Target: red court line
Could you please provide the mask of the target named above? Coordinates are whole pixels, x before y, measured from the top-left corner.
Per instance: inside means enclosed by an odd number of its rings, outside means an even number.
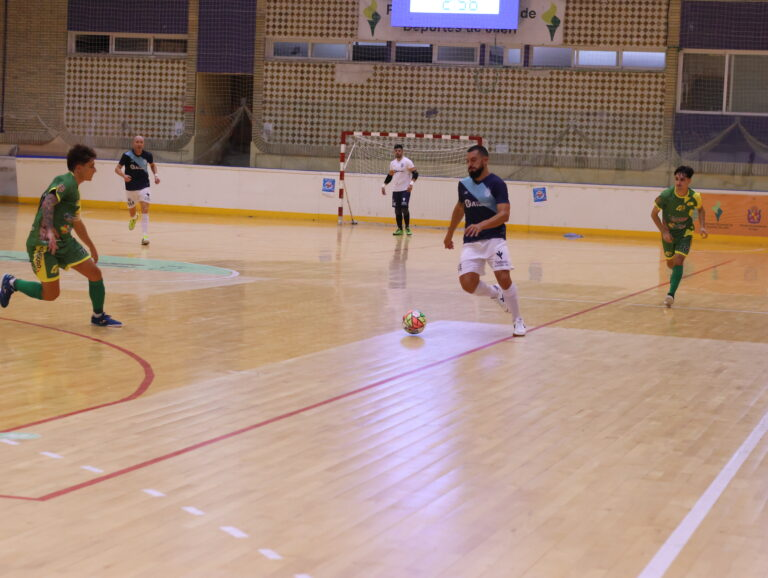
[[[99,344],[108,346],[132,358],[141,366],[144,371],[144,377],[138,388],[130,395],[121,399],[46,418],[7,429],[0,430],[0,433],[10,432],[36,425],[52,421],[122,403],[135,399],[145,393],[154,379],[154,371],[150,363],[135,353],[129,350],[109,342],[83,334],[50,326],[15,319],[0,317],[0,321],[8,321],[54,331],[90,340]]]
[[[85,482],[57,490],[36,498],[4,495],[0,495],[0,498],[30,500],[44,502],[127,474],[170,459],[242,434],[336,402],[356,395],[395,380],[418,373],[439,365],[458,359],[501,343],[512,340],[514,336],[509,336],[416,368],[380,380],[367,385],[327,399],[221,435],[139,463],[92,479]],[[661,283],[651,287],[614,299],[562,317],[532,328],[528,333],[608,306],[667,285],[669,283]],[[733,262],[734,258],[700,270],[685,276],[690,277]]]

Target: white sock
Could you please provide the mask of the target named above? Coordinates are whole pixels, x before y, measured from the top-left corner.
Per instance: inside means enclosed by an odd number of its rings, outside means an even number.
[[[145,236],[148,232],[149,220],[149,214],[147,213],[142,213],[142,217],[141,221],[142,225],[142,231]]]
[[[513,318],[513,320],[517,320],[520,316],[520,312],[518,298],[517,287],[514,281],[509,288],[502,291],[504,298],[505,302],[509,308]]]
[[[495,293],[494,289],[489,285],[484,282],[485,281],[480,280],[477,287],[472,294],[480,297],[493,297]]]

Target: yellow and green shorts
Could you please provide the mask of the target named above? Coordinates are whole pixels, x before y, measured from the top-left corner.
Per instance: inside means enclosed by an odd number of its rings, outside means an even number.
[[[665,257],[668,260],[673,259],[676,254],[680,254],[684,256],[688,255],[690,251],[693,237],[692,236],[692,231],[684,230],[679,233],[675,232],[670,232],[672,236],[672,242],[668,243],[662,239],[662,244]]]
[[[60,269],[68,269],[86,261],[91,257],[88,252],[74,237],[63,241],[58,241],[56,254],[51,254],[47,245],[27,245],[27,250],[33,271],[41,282],[49,282],[56,281],[60,275]]]

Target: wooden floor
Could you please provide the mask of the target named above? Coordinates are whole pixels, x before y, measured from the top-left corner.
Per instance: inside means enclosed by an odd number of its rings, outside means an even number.
[[[392,228],[153,214],[150,246],[142,249],[123,212],[85,211],[84,219],[100,251],[107,289],[107,312],[126,323],[119,331],[90,327],[87,282],[73,271],[64,273],[60,300],[44,304],[17,293],[0,315],[0,472],[0,577],[600,578],[607,577],[768,577],[768,342],[768,253],[761,247],[696,240],[674,309],[660,307],[668,274],[657,241],[512,234],[509,243],[529,335],[512,339],[509,319],[492,301],[463,294],[455,277],[459,252],[442,249],[443,230],[417,228],[412,239],[391,237]],[[0,271],[32,279],[23,251],[33,208],[0,204]],[[406,336],[399,319],[410,308],[423,308],[430,322],[422,336]]]

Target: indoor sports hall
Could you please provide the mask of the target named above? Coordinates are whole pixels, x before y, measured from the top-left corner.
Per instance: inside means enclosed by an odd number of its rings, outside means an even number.
[[[0,573],[3,577],[526,578],[757,578],[768,576],[768,489],[768,100],[768,3],[700,0],[502,0],[476,3],[279,0],[136,0],[130,11],[114,0],[0,2],[0,276],[13,275],[17,284],[0,313]],[[460,180],[468,178],[467,149],[478,144],[489,150],[489,169],[506,183],[510,211],[506,240],[527,334],[514,337],[512,319],[493,299],[467,294],[458,283],[463,227],[444,246]],[[61,272],[59,298],[46,302],[23,294],[17,280],[36,281],[26,245],[75,144],[93,148],[95,174],[78,184],[80,211],[106,287],[104,311],[124,325],[104,328],[89,322],[94,301],[91,282],[72,268]],[[699,193],[691,245],[673,304],[665,305],[671,276],[651,212],[681,165],[695,170],[689,187]],[[383,184],[397,143],[414,164],[408,233],[398,234],[391,183]],[[152,158],[144,167],[152,189],[128,214],[126,180],[139,134]],[[427,327],[417,335],[404,332],[402,318],[410,309],[424,312]]]

